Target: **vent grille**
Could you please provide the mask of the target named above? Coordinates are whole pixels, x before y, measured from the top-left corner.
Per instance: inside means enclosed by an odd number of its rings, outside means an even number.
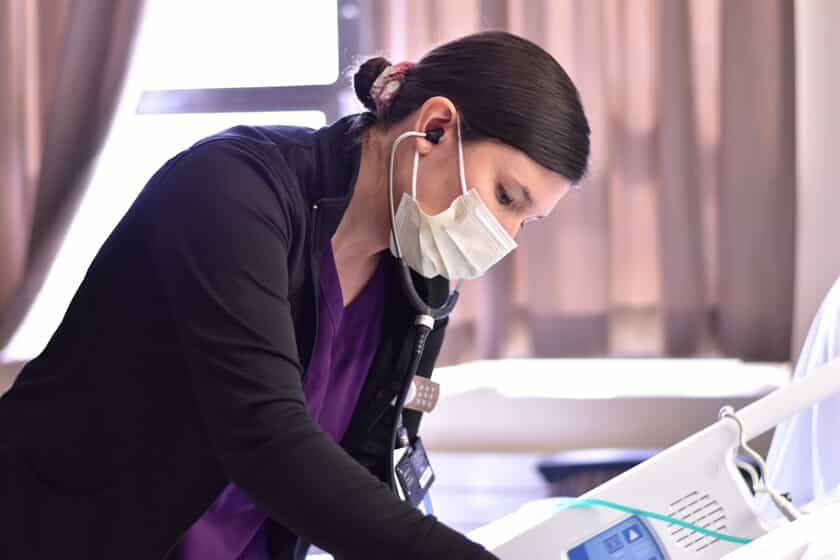
[[[722,506],[708,494],[694,491],[670,504],[671,509],[669,516],[715,532],[724,531],[727,527],[727,516]],[[683,548],[700,552],[715,544],[719,540],[681,526],[669,523],[668,530],[674,542]]]

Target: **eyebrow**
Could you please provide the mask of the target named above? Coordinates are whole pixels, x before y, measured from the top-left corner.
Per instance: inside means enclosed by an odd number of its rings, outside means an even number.
[[[522,184],[517,182],[516,184],[522,192],[528,206],[533,208],[534,204],[530,191],[528,187]],[[521,225],[534,221],[539,221],[544,219],[547,217],[544,215],[533,215],[535,216],[530,216],[524,219]]]
[[[520,188],[529,207],[534,204],[530,191],[528,187],[517,182],[518,187]]]

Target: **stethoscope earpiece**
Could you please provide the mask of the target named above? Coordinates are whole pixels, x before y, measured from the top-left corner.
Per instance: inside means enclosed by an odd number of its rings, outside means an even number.
[[[437,144],[444,133],[444,128],[438,128],[436,129],[430,130],[425,133],[425,138],[433,144]]]

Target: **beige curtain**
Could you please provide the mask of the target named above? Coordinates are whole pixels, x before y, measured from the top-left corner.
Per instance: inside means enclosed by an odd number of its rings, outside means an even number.
[[[582,192],[571,193],[549,219],[522,231],[519,250],[485,277],[466,286],[441,358],[443,362],[511,356],[724,355],[757,360],[786,360],[789,354],[793,291],[795,189],[793,17],[792,0],[459,0],[369,0],[365,5],[372,31],[366,46],[395,60],[416,59],[435,44],[483,29],[504,29],[536,41],[558,59],[579,86],[592,127],[592,166]]]
[[[798,358],[814,316],[829,290],[840,276],[840,243],[838,243],[837,210],[840,206],[840,183],[837,179],[837,149],[840,144],[840,110],[836,101],[840,98],[840,72],[836,72],[836,53],[840,52],[840,35],[837,31],[837,23],[840,19],[840,3],[835,0],[795,0],[797,78],[796,83],[797,125],[797,233],[796,238],[797,270],[795,282],[794,333],[791,347],[794,358]]]
[[[143,0],[0,0],[0,130],[4,131],[0,137],[0,349],[8,341],[40,287],[86,184],[92,162],[101,146],[115,108]]]

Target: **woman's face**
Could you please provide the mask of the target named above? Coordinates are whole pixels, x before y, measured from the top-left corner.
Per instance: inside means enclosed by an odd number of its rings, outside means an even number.
[[[570,188],[570,183],[565,177],[538,164],[521,151],[496,140],[480,140],[463,143],[466,189],[475,189],[481,197],[484,203],[510,235],[515,238],[524,224],[548,215]],[[417,183],[417,198],[420,206],[426,214],[434,215],[447,209],[456,197],[462,194],[457,157],[457,137],[448,140],[421,152]],[[403,192],[410,192],[410,178],[412,153],[403,159],[407,173],[401,173],[404,184]]]

